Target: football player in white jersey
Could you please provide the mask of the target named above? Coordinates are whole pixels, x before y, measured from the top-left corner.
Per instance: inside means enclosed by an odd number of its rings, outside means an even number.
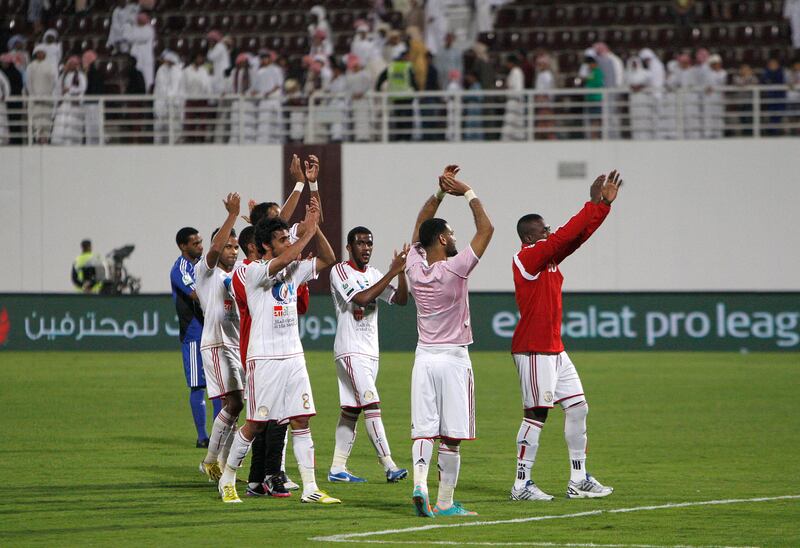
[[[351,473],[347,468],[347,462],[354,444],[359,413],[364,412],[366,430],[389,482],[396,482],[407,477],[408,472],[394,463],[381,417],[380,400],[376,386],[379,363],[378,318],[378,298],[390,304],[406,305],[408,298],[408,289],[404,271],[409,246],[405,245],[399,253],[395,251],[389,272],[385,275],[369,264],[373,248],[373,235],[367,227],[357,226],[348,233],[347,240],[348,261],[336,264],[330,271],[330,285],[337,316],[337,327],[334,352],[339,389],[341,413],[336,430],[334,455],[328,477],[328,481],[360,483],[366,480]],[[398,280],[397,288],[390,283],[396,276]]]
[[[231,441],[231,433],[236,427],[239,415],[243,407],[243,372],[239,355],[239,318],[238,311],[226,287],[226,281],[233,269],[238,255],[239,247],[233,227],[240,211],[240,196],[231,192],[223,202],[228,213],[225,223],[213,233],[211,248],[195,265],[196,291],[205,316],[201,341],[201,351],[209,398],[223,398],[224,406],[215,419],[212,429],[207,454],[200,466],[200,471],[208,475],[210,481],[218,481],[221,476],[220,462],[224,464]]]
[[[245,284],[248,306],[252,319],[247,359],[247,422],[235,435],[228,459],[219,484],[219,491],[225,503],[241,502],[235,488],[236,472],[247,455],[255,435],[266,427],[267,422],[290,423],[292,429],[293,447],[303,485],[301,503],[333,504],[342,502],[319,490],[315,480],[314,448],[309,426],[309,418],[316,414],[298,327],[297,302],[297,286],[317,277],[317,272],[335,263],[335,255],[329,243],[319,228],[319,203],[313,198],[300,228],[301,238],[290,245],[288,224],[279,219],[260,222],[256,229],[256,245],[265,251],[263,260],[247,264]],[[318,257],[302,260],[297,259],[312,237],[316,238]]]

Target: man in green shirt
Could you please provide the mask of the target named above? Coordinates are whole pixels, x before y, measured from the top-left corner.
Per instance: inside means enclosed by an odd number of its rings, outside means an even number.
[[[412,64],[410,63],[408,49],[400,55],[380,74],[375,87],[375,91],[380,91],[386,81],[386,91],[392,94],[389,101],[393,104],[390,109],[390,127],[393,133],[390,137],[390,141],[403,140],[408,141],[412,140],[413,126],[413,92],[418,88],[414,77]]]
[[[584,108],[585,115],[584,119],[589,123],[587,125],[591,128],[588,133],[588,138],[595,139],[600,139],[600,133],[599,129],[602,122],[602,105],[603,95],[599,93],[592,93],[584,96],[586,104]],[[587,53],[584,61],[588,67],[588,75],[583,81],[583,87],[596,89],[605,87],[603,72],[599,67],[596,56]]]

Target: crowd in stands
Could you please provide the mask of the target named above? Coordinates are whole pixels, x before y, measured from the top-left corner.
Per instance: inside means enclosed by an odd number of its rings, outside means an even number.
[[[560,73],[555,53],[541,49],[531,52],[522,50],[496,57],[482,39],[493,31],[494,14],[507,0],[475,0],[471,30],[450,28],[443,0],[406,0],[402,21],[387,22],[388,0],[375,0],[365,17],[354,21],[348,51],[334,51],[337,42],[323,5],[315,5],[308,11],[308,52],[296,57],[271,49],[246,47],[215,28],[208,32],[201,48],[185,54],[158,45],[152,0],[118,0],[110,15],[106,51],[125,66],[121,88],[109,89],[104,63],[93,49],[64,52],[57,30],[40,26],[46,0],[29,0],[28,16],[39,34],[10,36],[0,57],[0,145],[15,141],[14,130],[22,132],[19,95],[31,97],[28,111],[35,142],[58,144],[98,144],[103,115],[92,96],[120,93],[127,95],[152,95],[152,123],[156,141],[165,141],[171,128],[181,128],[183,141],[268,143],[304,140],[304,114],[286,107],[302,107],[319,92],[335,95],[329,102],[346,115],[329,127],[331,140],[371,141],[371,91],[393,92],[392,107],[404,121],[395,124],[400,139],[427,138],[431,133],[412,129],[426,100],[439,104],[449,121],[433,136],[437,139],[455,139],[454,120],[460,119],[460,139],[489,139],[485,123],[476,120],[489,111],[478,96],[463,95],[459,117],[446,97],[415,100],[412,91],[475,92],[500,89],[509,91],[500,110],[502,121],[495,138],[520,141],[526,138],[527,90],[532,90],[539,138],[559,138],[559,133],[546,131],[560,97],[553,91],[560,88],[591,88],[599,91],[582,95],[586,138],[599,138],[603,107],[612,138],[623,134],[634,139],[673,138],[712,138],[746,133],[750,130],[726,128],[725,109],[741,111],[737,122],[752,121],[753,93],[744,90],[739,97],[727,90],[724,101],[722,86],[789,85],[788,91],[762,91],[759,96],[771,121],[800,112],[800,54],[788,62],[772,57],[765,66],[724,67],[721,56],[702,47],[676,53],[674,58],[662,59],[650,48],[616,54],[602,41],[587,48],[576,74]],[[787,0],[783,15],[793,23],[792,45],[800,52],[800,0]],[[692,1],[675,1],[676,26],[687,25]],[[227,126],[244,130],[224,133],[212,121],[225,105]],[[75,12],[88,9],[85,0],[75,0]],[[692,98],[677,111],[678,94]],[[601,89],[622,90],[615,94],[600,94]]]

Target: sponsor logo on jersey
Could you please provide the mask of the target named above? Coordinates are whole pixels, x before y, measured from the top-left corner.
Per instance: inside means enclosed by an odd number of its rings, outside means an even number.
[[[291,298],[295,293],[293,284],[284,282],[280,282],[272,287],[272,294],[275,300],[280,303],[285,303],[289,302]]]
[[[364,399],[366,400],[370,400],[374,399],[374,395],[375,396],[373,392],[369,390],[366,390],[364,394]]]
[[[266,418],[268,416],[269,412],[269,411],[268,407],[264,406],[260,406],[257,411],[258,416],[262,418]]]
[[[548,403],[552,402],[553,398],[553,396],[552,392],[548,391],[547,390],[544,394],[544,401]]]
[[[364,309],[359,307],[354,309],[353,312],[354,320],[359,321],[363,320],[364,314]]]
[[[285,311],[283,306],[281,305],[274,305],[273,310],[273,316],[276,317],[283,317],[286,312]]]
[[[303,402],[303,408],[306,409],[310,409],[311,404],[310,403],[310,397],[308,393],[303,393],[301,397]]]

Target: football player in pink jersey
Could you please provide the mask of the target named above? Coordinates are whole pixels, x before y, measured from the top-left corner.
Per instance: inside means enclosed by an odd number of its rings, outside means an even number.
[[[414,481],[413,501],[418,515],[422,517],[475,515],[453,500],[460,467],[460,441],[475,439],[475,416],[473,374],[467,347],[473,342],[470,321],[467,281],[470,274],[487,248],[493,234],[494,228],[482,204],[469,186],[457,180],[458,166],[446,166],[439,180],[439,191],[428,199],[418,215],[406,264],[406,272],[417,309],[418,342],[412,375],[411,390]],[[465,197],[474,217],[476,232],[468,246],[457,252],[455,233],[446,220],[433,217],[446,193]],[[439,439],[438,463],[440,479],[437,503],[432,510],[428,498],[427,478],[435,439]]]

